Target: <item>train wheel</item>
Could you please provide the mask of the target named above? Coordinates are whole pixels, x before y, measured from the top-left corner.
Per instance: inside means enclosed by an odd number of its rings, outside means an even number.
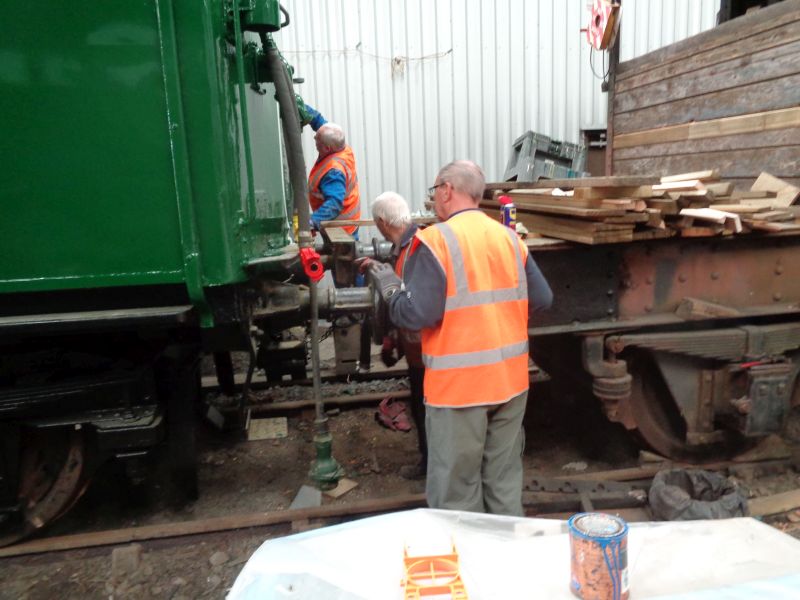
[[[690,462],[706,462],[726,459],[733,455],[746,449],[750,445],[740,436],[729,434],[721,441],[714,443],[695,445],[686,442],[686,425],[680,414],[679,408],[659,370],[649,356],[641,352],[629,358],[629,370],[633,377],[630,404],[631,415],[636,425],[636,432],[648,446],[660,454],[672,459]]]
[[[61,429],[47,430],[33,430],[26,435],[20,461],[19,498],[21,513],[16,519],[10,519],[0,524],[0,547],[14,543],[31,535],[56,519],[64,513],[80,498],[87,484],[84,439],[80,431]]]

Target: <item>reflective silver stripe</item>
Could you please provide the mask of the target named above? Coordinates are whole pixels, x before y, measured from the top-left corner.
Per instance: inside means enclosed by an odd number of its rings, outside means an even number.
[[[322,177],[327,174],[329,163],[336,162],[340,164],[344,168],[346,179],[352,179],[349,169],[345,160],[337,155],[333,155],[326,158],[310,183],[310,187],[317,187]]]
[[[508,345],[503,347],[480,351],[440,356],[435,356],[423,354],[422,358],[425,367],[434,370],[438,370],[481,366],[495,364],[510,358],[528,354],[528,340],[525,341]]]
[[[358,205],[355,206],[349,211],[345,213],[342,213],[336,218],[342,220],[346,220],[351,218],[358,214],[360,209]]]
[[[456,286],[456,295],[446,298],[445,311],[491,303],[523,300],[527,298],[527,281],[522,260],[521,252],[515,233],[509,228],[505,228],[510,238],[514,252],[517,269],[518,284],[516,287],[470,292],[468,286],[466,272],[462,253],[455,234],[447,223],[442,223],[436,226],[439,227],[449,251],[453,268]]]
[[[457,297],[469,294],[468,284],[465,270],[464,261],[460,246],[457,238],[451,227],[446,222],[435,225],[442,234],[450,255],[452,265],[455,279],[456,289],[456,293],[455,297]],[[446,301],[449,302],[450,298]]]

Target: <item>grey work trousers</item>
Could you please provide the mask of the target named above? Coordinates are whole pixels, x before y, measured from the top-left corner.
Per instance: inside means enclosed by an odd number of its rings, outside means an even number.
[[[498,405],[458,408],[426,407],[426,424],[428,444],[428,458],[426,492],[429,507],[516,516],[524,516],[522,505],[522,455],[524,448],[524,431],[522,425],[528,394],[527,390],[505,403]]]

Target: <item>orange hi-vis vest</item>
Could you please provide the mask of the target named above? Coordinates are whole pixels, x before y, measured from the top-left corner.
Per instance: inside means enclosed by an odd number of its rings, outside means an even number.
[[[324,176],[333,168],[342,171],[345,176],[346,188],[342,211],[335,220],[359,220],[361,215],[359,189],[357,178],[355,160],[352,150],[348,145],[342,150],[328,155],[316,163],[310,172],[308,185],[309,191],[309,200],[312,210],[315,211],[326,201],[320,189],[320,184]],[[356,232],[357,226],[348,226],[343,228],[350,234]]]
[[[447,282],[445,308],[442,322],[421,332],[423,361],[426,368],[424,383],[425,401],[431,406],[455,408],[504,403],[528,389],[528,295],[525,263],[528,255],[527,248],[514,232],[478,210],[468,210],[417,233],[418,239],[429,248],[444,270]]]

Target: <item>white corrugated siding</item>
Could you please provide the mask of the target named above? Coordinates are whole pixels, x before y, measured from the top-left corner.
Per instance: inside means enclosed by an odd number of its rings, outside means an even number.
[[[330,120],[342,125],[357,158],[364,219],[369,217],[368,203],[384,190],[395,190],[407,197],[414,210],[419,210],[439,168],[454,158],[470,158],[483,167],[489,181],[501,180],[512,141],[529,129],[562,141],[580,142],[581,130],[606,128],[606,98],[590,65],[590,49],[581,30],[589,20],[588,0],[282,0],[293,22],[276,38],[286,58],[306,80],[296,90]],[[714,26],[720,0],[625,0],[622,19],[621,60],[630,59]],[[309,127],[303,135],[308,168],[317,157]],[[604,52],[591,55],[596,73],[603,74]]]

